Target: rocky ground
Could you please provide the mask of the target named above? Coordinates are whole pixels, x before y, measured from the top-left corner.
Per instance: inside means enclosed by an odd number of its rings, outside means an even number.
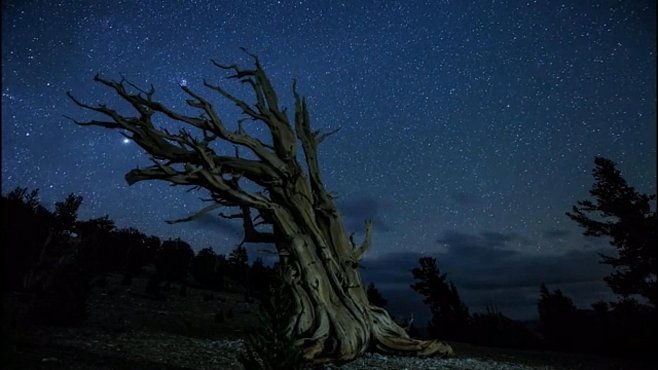
[[[189,288],[185,297],[179,296],[176,288],[167,293],[166,301],[150,299],[143,295],[145,281],[137,279],[130,287],[120,286],[118,276],[112,276],[106,288],[96,288],[90,300],[90,314],[88,319],[77,327],[59,328],[30,325],[24,315],[26,304],[17,294],[7,294],[3,301],[3,322],[2,369],[70,369],[74,370],[147,369],[243,369],[237,359],[243,345],[242,339],[254,322],[255,302],[241,294],[217,293]],[[447,359],[398,357],[369,353],[350,363],[341,365],[323,365],[315,369],[365,370],[370,369],[400,370],[447,369],[554,369],[558,370],[567,369],[652,369],[656,367],[646,364],[591,356],[573,355],[535,351],[517,351],[478,347],[453,343],[458,357]]]

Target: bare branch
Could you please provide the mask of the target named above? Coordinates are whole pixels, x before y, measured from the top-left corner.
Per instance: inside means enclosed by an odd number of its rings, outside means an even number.
[[[294,145],[290,145],[294,140],[295,135],[289,122],[285,109],[281,109],[278,104],[278,98],[274,88],[264,71],[257,57],[243,48],[242,50],[253,59],[256,66],[255,70],[243,70],[235,65],[223,65],[218,63],[213,60],[213,64],[220,68],[233,70],[235,74],[228,77],[241,80],[239,81],[250,85],[256,97],[256,101],[255,108],[229,93],[220,87],[204,81],[204,85],[213,90],[216,91],[242,109],[245,114],[252,119],[260,121],[267,125],[271,134],[274,149],[279,158],[294,158],[296,149]],[[289,165],[294,167],[296,164],[290,161]]]
[[[169,224],[172,224],[184,222],[188,222],[197,219],[202,216],[212,211],[221,207],[223,206],[220,204],[213,204],[202,208],[202,209],[187,217],[179,219],[173,220],[169,220],[165,221]]]
[[[222,65],[213,61],[216,66],[232,73],[229,77],[249,86],[255,95],[255,103],[249,104],[220,87],[204,81],[204,86],[236,105],[242,112],[235,132],[228,129],[209,101],[186,86],[181,86],[189,106],[197,110],[194,115],[183,114],[155,100],[155,88],[143,89],[122,77],[118,82],[95,76],[94,80],[110,88],[134,109],[129,116],[102,105],[89,105],[68,94],[69,98],[80,107],[102,114],[104,118],[85,122],[73,121],[81,125],[92,125],[119,130],[150,154],[153,164],[145,168],[136,168],[126,174],[127,183],[156,179],[196,189],[203,188],[209,192],[212,204],[184,218],[167,222],[174,223],[193,220],[220,207],[236,207],[240,212],[233,214],[220,213],[220,217],[243,220],[244,237],[240,243],[274,243],[284,271],[285,279],[294,296],[294,315],[287,328],[303,351],[304,358],[319,363],[330,361],[349,361],[369,347],[388,352],[417,355],[452,354],[451,347],[438,342],[412,340],[390,317],[386,311],[369,305],[358,272],[358,261],[372,243],[372,221],[366,221],[365,238],[358,247],[351,234],[348,240],[339,214],[321,180],[317,151],[320,143],[338,130],[323,132],[311,130],[307,101],[298,94],[293,82],[295,111],[293,128],[285,110],[280,109],[278,98],[257,57],[243,49],[253,60],[256,69],[242,69],[236,65]],[[245,120],[265,124],[271,135],[271,146],[247,133],[242,125]],[[220,155],[215,150],[217,141],[236,147],[235,156]],[[155,118],[163,118],[186,128],[176,132],[162,127]],[[297,138],[301,143],[308,175],[308,180],[296,156]],[[238,152],[238,148],[246,148],[250,153]],[[250,185],[263,187],[254,190]],[[252,219],[254,209],[258,214]],[[259,225],[271,225],[271,229]],[[244,186],[245,179],[251,182]]]
[[[244,217],[242,213],[233,214],[227,215],[229,214],[220,213],[219,216],[226,219],[233,219],[242,218]]]
[[[354,234],[356,233],[352,232],[349,236],[349,241],[352,247],[353,248],[357,248],[357,246],[354,240]]]
[[[229,215],[221,213],[220,216],[227,219],[238,219],[238,218],[243,220],[243,228],[245,233],[243,239],[239,244],[240,246],[247,242],[254,243],[274,243],[276,239],[274,234],[269,232],[261,232],[256,229],[251,216],[250,208],[246,206],[240,206],[241,212],[234,214]]]
[[[315,132],[316,141],[318,145],[321,143],[328,137],[339,131],[340,131],[341,127],[339,127],[337,128],[329,131],[325,133],[320,133],[319,130]]]
[[[235,144],[248,148],[258,156],[261,160],[270,165],[278,172],[284,176],[288,176],[289,170],[287,165],[274,153],[267,149],[267,145],[259,140],[248,135],[241,129],[241,123],[238,124],[238,132],[233,133],[228,131],[210,103],[199,95],[193,92],[188,87],[182,87],[184,91],[196,99],[196,101],[188,101],[188,104],[204,110],[204,112],[209,118],[206,122],[208,131],[209,130],[221,138]],[[204,85],[216,91],[223,91],[228,95],[235,99],[243,105],[248,107],[248,105],[224,91],[221,87],[212,85],[204,81]],[[232,99],[227,97],[230,101]]]
[[[293,81],[293,93],[295,100],[295,128],[296,134],[301,143],[309,174],[309,180],[312,192],[316,198],[315,202],[317,208],[328,207],[331,203],[331,199],[327,194],[321,179],[317,155],[318,142],[315,134],[311,131],[310,124],[310,120],[305,99],[298,94],[296,88],[296,81]]]
[[[364,240],[360,246],[354,250],[355,260],[360,260],[367,250],[371,245],[372,241],[372,220],[369,219],[365,221],[365,233]]]
[[[414,321],[414,316],[413,311],[410,315],[410,318],[406,326],[404,327],[405,331],[409,332],[410,331]]]

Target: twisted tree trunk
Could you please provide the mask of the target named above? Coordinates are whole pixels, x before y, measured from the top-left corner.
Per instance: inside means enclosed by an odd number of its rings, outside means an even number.
[[[254,92],[257,103],[250,105],[232,95],[220,87],[204,81],[206,87],[217,92],[240,108],[247,119],[265,124],[271,135],[271,142],[265,143],[247,134],[240,119],[236,131],[229,131],[209,102],[186,86],[180,86],[191,98],[186,103],[202,111],[201,116],[190,116],[175,112],[153,99],[155,89],[145,91],[124,80],[115,82],[96,76],[95,80],[112,88],[137,111],[137,116],[127,117],[103,105],[93,106],[85,104],[68,94],[77,105],[109,116],[110,121],[75,122],[81,125],[93,125],[127,131],[126,135],[150,154],[154,165],[147,168],[131,170],[125,177],[130,184],[143,180],[160,179],[179,185],[189,185],[209,190],[213,204],[190,217],[172,222],[186,221],[220,207],[233,207],[239,209],[238,213],[221,216],[242,219],[245,233],[243,242],[273,243],[286,271],[286,278],[294,293],[296,312],[289,329],[307,359],[316,362],[351,360],[371,346],[382,352],[406,355],[451,355],[453,350],[445,343],[412,339],[393,321],[384,309],[369,305],[358,271],[358,262],[370,245],[372,225],[367,220],[364,242],[357,246],[346,232],[332,198],[326,191],[321,180],[317,156],[318,145],[330,134],[311,130],[305,99],[298,95],[293,83],[295,102],[294,125],[290,123],[286,111],[279,108],[277,95],[256,57],[252,55],[256,69],[244,70],[234,65],[226,66],[213,62],[217,67],[235,72],[229,77],[250,85]],[[186,130],[173,134],[154,125],[151,118],[156,113],[198,129],[203,138],[195,137]],[[235,145],[235,157],[216,154],[215,139]],[[305,159],[306,174],[297,160],[297,138],[300,142]],[[263,188],[261,192],[247,191],[240,181],[253,183]],[[246,159],[239,156],[238,148],[247,149],[256,159]],[[258,231],[260,224],[271,224],[271,231]],[[126,85],[137,91],[128,92]],[[251,210],[258,212],[253,218]]]

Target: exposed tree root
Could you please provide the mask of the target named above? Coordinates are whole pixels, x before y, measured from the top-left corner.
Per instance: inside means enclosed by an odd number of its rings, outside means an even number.
[[[406,331],[402,328],[391,318],[386,310],[374,306],[370,306],[370,312],[373,319],[371,346],[380,352],[387,354],[391,354],[413,356],[437,356],[444,357],[453,356],[454,352],[449,344],[435,340],[421,340],[410,338]]]

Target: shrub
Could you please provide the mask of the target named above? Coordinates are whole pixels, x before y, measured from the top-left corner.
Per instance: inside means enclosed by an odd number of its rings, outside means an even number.
[[[294,304],[295,300],[289,287],[284,281],[280,268],[269,290],[269,295],[261,301],[259,316],[260,325],[253,334],[247,337],[245,352],[240,355],[239,360],[246,370],[295,370],[302,369],[305,363],[302,352],[296,345],[291,332],[290,323],[295,310]]]
[[[33,272],[28,289],[34,294],[28,313],[31,320],[35,323],[53,325],[71,325],[79,322],[87,317],[87,302],[91,288],[91,273],[86,269],[80,247],[69,243],[61,255],[43,259]]]

